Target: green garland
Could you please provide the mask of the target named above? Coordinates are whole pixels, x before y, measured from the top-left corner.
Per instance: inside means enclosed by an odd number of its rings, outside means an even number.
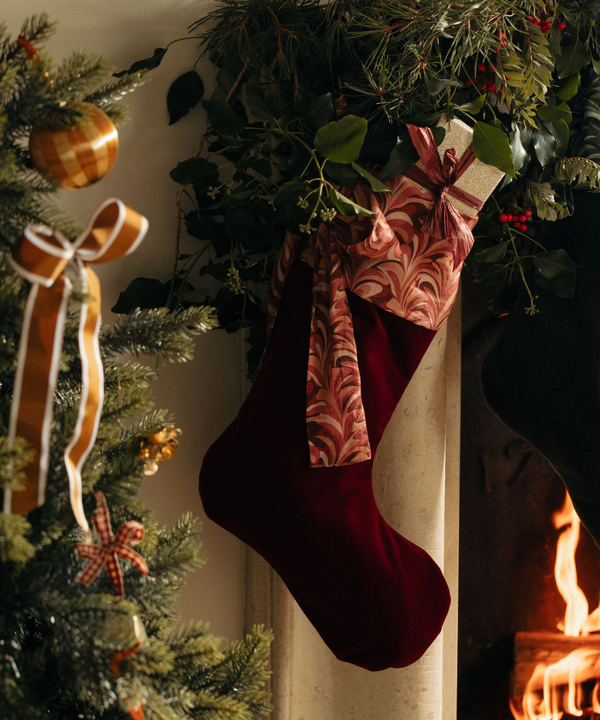
[[[571,184],[600,189],[600,131],[595,110],[600,107],[600,48],[596,27],[600,11],[599,1],[577,2],[498,0],[447,3],[436,0],[333,0],[324,6],[312,0],[227,0],[190,29],[200,41],[201,57],[207,56],[219,68],[216,88],[210,99],[203,99],[203,83],[194,69],[174,81],[167,99],[172,124],[201,101],[208,121],[195,156],[179,163],[170,176],[179,185],[175,260],[172,273],[163,281],[139,278],[131,283],[113,310],[128,313],[136,307],[214,305],[221,326],[229,332],[248,328],[250,375],[255,371],[265,341],[264,320],[266,284],[285,232],[308,233],[337,215],[370,214],[337,191],[338,186],[353,188],[360,176],[376,191],[388,191],[382,182],[404,171],[418,159],[406,129],[406,123],[434,127],[442,116],[460,118],[472,126],[474,155],[506,173],[505,179],[486,203],[474,232],[477,241],[465,267],[479,282],[500,285],[491,307],[502,314],[513,305],[519,283],[524,282],[531,298],[526,312],[535,313],[535,284],[565,298],[574,295],[576,270],[566,250],[544,251],[543,225],[572,212]],[[152,69],[162,61],[167,49],[158,48],[152,58],[138,62],[120,75]],[[179,249],[181,220],[199,246],[185,254]],[[198,273],[220,281],[216,293],[192,283]],[[378,167],[380,181],[364,169],[370,163]]]

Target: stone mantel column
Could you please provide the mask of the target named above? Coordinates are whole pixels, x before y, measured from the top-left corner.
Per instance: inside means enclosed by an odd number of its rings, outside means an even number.
[[[272,651],[273,720],[455,720],[456,709],[459,483],[460,393],[460,302],[457,302],[448,324],[435,338],[385,432],[375,460],[374,491],[381,512],[395,530],[427,551],[443,569],[452,594],[452,605],[442,633],[420,661],[407,668],[373,673],[338,661],[320,639],[279,578],[257,554],[247,548],[246,575],[246,625],[263,624],[273,628],[276,637]]]

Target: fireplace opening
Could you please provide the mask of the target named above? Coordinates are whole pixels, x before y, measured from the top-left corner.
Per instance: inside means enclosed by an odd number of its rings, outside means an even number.
[[[595,682],[600,675],[600,608],[596,613],[600,590],[600,552],[585,529],[570,516],[564,485],[548,463],[534,450],[502,424],[485,406],[478,383],[481,364],[505,321],[493,317],[486,308],[490,289],[465,279],[463,283],[463,340],[459,605],[458,720],[568,720],[572,717],[600,717],[600,686]],[[565,601],[554,576],[559,538],[573,557],[566,562],[567,572],[576,577],[574,597]],[[572,616],[576,617],[577,633],[569,625]],[[569,621],[564,617],[569,605]]]

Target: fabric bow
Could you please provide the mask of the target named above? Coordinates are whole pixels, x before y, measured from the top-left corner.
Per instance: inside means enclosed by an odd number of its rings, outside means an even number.
[[[447,149],[441,162],[432,131],[428,128],[407,125],[410,136],[425,168],[425,172],[415,164],[403,173],[407,177],[431,192],[435,200],[432,209],[422,221],[421,231],[435,238],[452,240],[455,257],[455,266],[461,264],[472,247],[474,239],[465,217],[457,210],[448,199],[449,195],[480,211],[484,204],[476,197],[457,187],[455,183],[476,159],[471,146],[459,161],[453,148]]]
[[[75,429],[63,456],[69,478],[71,503],[76,520],[85,532],[89,542],[91,535],[82,504],[81,469],[95,442],[104,395],[104,378],[98,338],[100,325],[100,284],[97,275],[86,265],[111,261],[133,252],[147,233],[148,220],[116,199],[109,199],[100,205],[79,237],[72,243],[59,232],[39,224],[27,225],[22,237],[13,249],[9,262],[15,271],[32,284],[24,313],[7,440],[11,446],[16,436],[24,438],[36,452],[34,461],[25,468],[26,480],[25,489],[21,491],[4,490],[4,512],[24,514],[44,503],[50,450],[50,433],[64,327],[72,284],[63,271],[69,264],[79,281],[81,292],[89,297],[81,310],[79,337],[82,371],[82,394]]]
[[[106,565],[108,575],[112,582],[116,593],[119,599],[124,599],[124,585],[122,571],[118,560],[120,556],[133,562],[144,575],[148,575],[148,567],[143,557],[133,550],[132,546],[139,544],[144,538],[144,527],[138,521],[128,521],[121,526],[113,538],[109,512],[105,497],[101,491],[96,491],[97,508],[93,517],[93,522],[100,538],[101,546],[88,543],[76,543],[76,549],[81,559],[91,559],[89,563],[78,576],[76,582],[81,583],[87,587],[94,581],[102,568]]]

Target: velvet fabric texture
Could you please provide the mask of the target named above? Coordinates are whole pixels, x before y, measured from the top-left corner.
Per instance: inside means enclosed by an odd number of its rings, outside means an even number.
[[[341,467],[310,468],[306,426],[306,383],[311,313],[312,268],[297,259],[290,269],[273,330],[258,376],[238,416],[207,452],[200,475],[200,493],[207,516],[252,547],[271,564],[330,649],[339,659],[373,671],[409,665],[417,660],[439,634],[450,604],[449,590],[440,570],[428,554],[399,535],[384,521],[376,505],[372,488],[372,460]],[[373,453],[398,402],[435,333],[383,310],[349,292],[349,302],[354,324],[367,425]]]
[[[546,458],[564,481],[579,518],[600,547],[600,222],[600,195],[577,191],[573,193],[575,204],[573,216],[552,223],[546,247],[549,251],[563,247],[578,266],[574,298],[559,298],[540,288],[535,288],[537,313],[532,316],[525,313],[526,297],[522,293],[506,325],[483,365],[481,379],[484,397],[491,410],[509,427]]]

